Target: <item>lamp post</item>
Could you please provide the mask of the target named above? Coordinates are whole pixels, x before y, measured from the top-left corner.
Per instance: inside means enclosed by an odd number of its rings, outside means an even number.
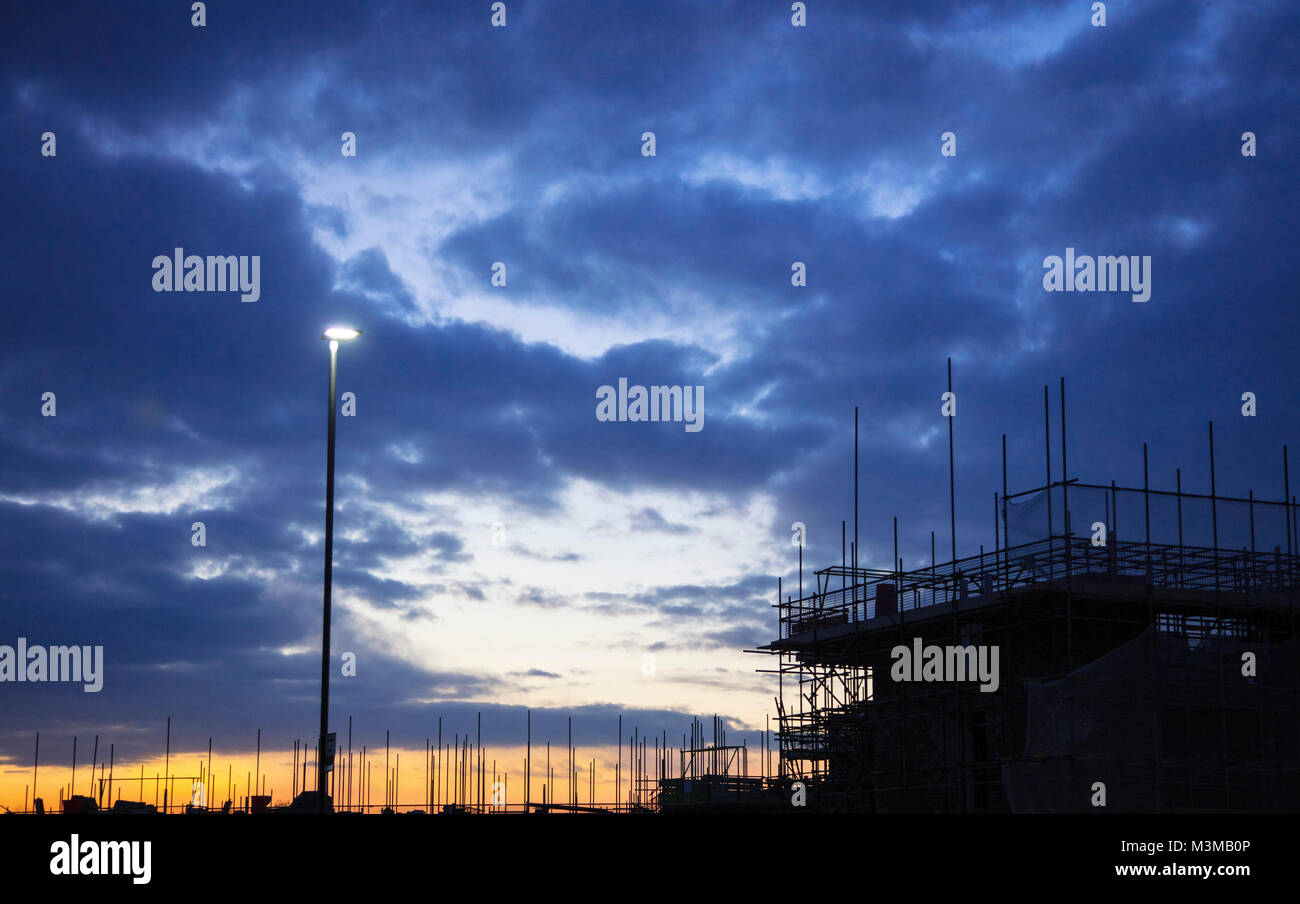
[[[325,813],[325,791],[327,787],[327,774],[326,751],[328,724],[332,565],[332,542],[334,503],[334,472],[335,450],[337,352],[339,343],[357,338],[362,332],[354,328],[334,326],[323,331],[321,338],[329,342],[330,358],[326,508],[322,657],[321,678],[320,734],[318,744],[318,764],[317,791],[318,813]]]

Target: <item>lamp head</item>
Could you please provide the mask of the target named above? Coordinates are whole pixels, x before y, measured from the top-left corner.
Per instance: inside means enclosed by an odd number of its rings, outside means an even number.
[[[342,342],[352,340],[360,336],[362,331],[357,329],[345,326],[332,326],[325,329],[322,333],[321,338],[332,342]]]

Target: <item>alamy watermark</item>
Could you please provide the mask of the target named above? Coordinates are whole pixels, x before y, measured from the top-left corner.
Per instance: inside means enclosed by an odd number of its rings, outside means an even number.
[[[151,841],[132,841],[80,840],[80,835],[73,833],[68,841],[54,841],[50,847],[51,858],[49,868],[52,875],[61,876],[130,876],[135,885],[149,884],[151,880]]]
[[[1044,275],[1041,283],[1046,292],[1130,292],[1133,302],[1147,302],[1151,294],[1151,256],[1118,256],[1104,255],[1095,257],[1088,255],[1076,256],[1074,247],[1067,247],[1064,261],[1060,256],[1050,255],[1043,259]]]
[[[176,247],[172,256],[158,255],[151,261],[154,272],[152,286],[155,292],[241,292],[241,302],[257,302],[260,298],[260,256],[236,255],[185,255],[182,248]]]
[[[16,647],[0,644],[0,682],[83,682],[85,693],[98,693],[103,687],[103,646],[28,646],[26,638],[18,637]]]
[[[628,385],[627,378],[619,377],[617,389],[609,385],[602,385],[597,390],[596,419],[602,422],[617,421],[621,422],[670,421],[684,422],[686,432],[699,432],[703,427],[703,386],[656,386]]]
[[[892,648],[890,656],[894,661],[890,674],[895,682],[937,682],[980,681],[980,692],[996,692],[1000,684],[999,647],[995,645],[952,645],[948,646],[924,645],[921,638],[914,636],[911,647],[899,644]]]

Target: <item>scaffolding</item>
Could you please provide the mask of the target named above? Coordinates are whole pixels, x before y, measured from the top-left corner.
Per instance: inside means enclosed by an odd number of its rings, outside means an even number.
[[[995,494],[995,551],[906,571],[896,551],[892,571],[845,564],[817,570],[815,590],[779,601],[779,636],[760,650],[776,657],[780,779],[805,783],[818,809],[860,812],[1090,811],[1103,804],[1112,811],[1300,811],[1300,684],[1297,680],[1296,590],[1300,574],[1294,503],[1182,493],[1181,476],[1176,492],[1060,481],[1010,496]],[[990,694],[973,681],[904,681],[891,676],[895,650],[920,638],[928,645],[1000,651],[999,688]]]

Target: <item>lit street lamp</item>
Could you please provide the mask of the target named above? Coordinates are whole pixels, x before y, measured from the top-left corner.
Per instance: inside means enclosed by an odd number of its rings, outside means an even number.
[[[318,745],[318,770],[317,793],[318,813],[325,813],[325,793],[327,786],[327,770],[326,752],[328,724],[332,563],[332,544],[334,501],[335,432],[337,403],[336,390],[337,352],[339,343],[354,340],[362,331],[348,327],[332,326],[323,331],[321,338],[329,342],[330,357],[326,511],[322,656],[321,683],[320,733]]]

